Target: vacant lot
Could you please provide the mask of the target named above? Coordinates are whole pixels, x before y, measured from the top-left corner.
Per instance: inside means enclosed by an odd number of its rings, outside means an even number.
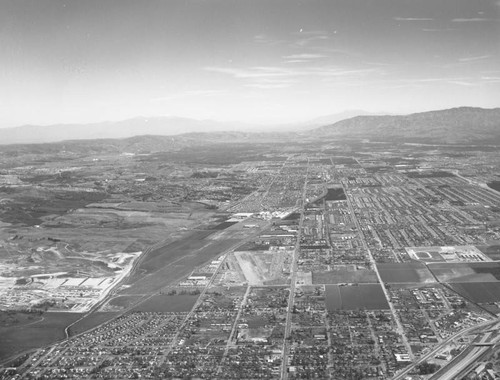
[[[326,288],[326,306],[329,311],[342,310],[354,310],[363,309],[372,310],[389,309],[388,304],[383,292],[381,285],[377,284],[359,284],[361,285],[349,286],[327,285]]]

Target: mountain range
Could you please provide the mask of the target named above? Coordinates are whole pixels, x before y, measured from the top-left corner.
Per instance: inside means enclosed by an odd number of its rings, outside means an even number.
[[[177,117],[140,117],[119,121],[109,121],[86,124],[62,124],[41,126],[35,125],[26,125],[17,127],[0,129],[0,144],[22,144],[56,142],[71,140],[121,138],[126,138],[135,136],[148,135],[170,136],[188,133],[209,133],[225,131],[266,132],[302,131],[329,124],[355,116],[369,114],[367,111],[353,110],[324,116],[308,121],[289,124],[263,125],[238,122],[222,122],[210,120],[200,120]]]
[[[486,143],[493,144],[500,143],[500,108],[488,109],[469,107],[459,107],[450,109],[395,116],[359,116],[340,121],[336,123],[323,126],[313,130],[315,134],[326,137],[359,138],[380,141],[430,142],[455,144],[464,143]]]
[[[145,135],[161,135],[166,136],[197,132],[207,132],[248,130],[253,128],[252,124],[221,122],[209,120],[198,120],[186,118],[174,117],[138,117],[121,121],[109,121],[87,124],[62,124],[42,126],[32,125],[26,125],[17,127],[0,129],[0,144],[16,144],[57,142],[69,140],[123,138]]]
[[[329,115],[307,122],[269,127],[258,125],[169,117],[137,118],[114,122],[106,122],[90,124],[65,124],[45,126],[28,125],[19,127],[0,129],[0,145],[41,143],[88,139],[112,139],[129,138],[134,136],[151,135],[170,136],[190,133],[243,132],[246,140],[252,140],[252,132],[264,133],[262,131],[287,134],[287,138],[298,138],[295,133],[312,138],[336,138],[367,139],[375,141],[390,141],[458,144],[465,143],[500,144],[500,108],[488,109],[469,107],[460,107],[451,109],[402,115],[375,115],[360,111],[349,111],[345,113]],[[221,138],[225,135],[218,133],[217,137]],[[228,138],[232,138],[229,133]]]

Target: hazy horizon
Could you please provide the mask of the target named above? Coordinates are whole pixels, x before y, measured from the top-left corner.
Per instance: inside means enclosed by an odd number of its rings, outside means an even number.
[[[1,128],[29,125],[77,124],[124,120],[137,117],[157,117],[166,116],[264,125],[297,123],[350,110],[362,110],[374,113],[404,114],[464,106],[495,108],[500,106],[500,2],[496,0],[469,1],[465,0],[412,1],[388,0],[369,2],[359,0],[255,1],[222,0],[150,1],[95,1],[12,0],[0,2],[0,42],[0,82]]]
[[[403,113],[383,112],[385,111],[375,112],[371,112],[364,110],[355,110],[347,109],[342,111],[334,113],[317,115],[307,119],[296,120],[288,122],[257,122],[253,123],[242,120],[224,120],[195,118],[173,115],[138,115],[127,118],[99,120],[86,122],[67,122],[38,124],[32,123],[8,126],[0,126],[0,129],[9,129],[21,127],[47,127],[61,125],[92,125],[118,123],[130,121],[136,119],[142,121],[149,119],[175,119],[198,122],[211,122],[223,124],[235,124],[250,127],[252,126],[265,128],[269,127],[284,128],[302,125],[305,126],[308,124],[316,122],[321,126],[321,119],[327,119],[330,117],[338,117],[346,115],[345,119],[355,117],[348,114],[363,116],[367,115],[378,116],[401,116],[427,112],[440,111],[445,109],[437,109],[419,110]],[[449,108],[469,108],[496,109],[500,107],[477,107],[466,105],[459,105]],[[344,119],[339,117],[339,121]]]

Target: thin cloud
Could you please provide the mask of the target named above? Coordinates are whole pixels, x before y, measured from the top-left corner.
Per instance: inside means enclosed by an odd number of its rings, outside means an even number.
[[[349,57],[357,59],[366,59],[365,55],[358,51],[343,49],[339,48],[335,48],[324,46],[312,46],[307,48],[311,51],[319,52],[317,53],[329,56],[336,55],[340,55]]]
[[[303,47],[311,44],[316,41],[322,41],[327,40],[330,38],[327,36],[312,36],[307,38],[297,39],[293,44],[294,46]]]
[[[410,81],[410,82],[413,81],[420,83],[427,83],[446,82],[450,83],[453,82],[462,82],[467,79],[465,78],[460,78],[422,78],[414,80],[407,80]]]
[[[459,62],[470,62],[482,60],[487,59],[491,57],[491,55],[481,55],[483,56],[479,56],[467,57],[459,58]]]
[[[246,87],[261,89],[282,89],[290,87],[292,85],[289,83],[274,83],[276,84],[268,83],[251,83],[243,85]]]
[[[295,60],[293,59],[300,60],[311,60],[323,58],[326,58],[327,56],[320,54],[312,54],[304,53],[302,54],[295,54],[289,55],[282,57],[285,59],[290,59]]]
[[[365,64],[369,66],[384,67],[391,66],[391,64],[386,62],[374,61],[364,61],[363,64]]]
[[[330,35],[327,31],[319,30],[307,30],[301,29],[297,32],[293,32],[292,35],[301,37],[292,42],[292,46],[297,47],[304,47],[310,45],[316,41],[324,41],[330,39]]]
[[[285,43],[285,41],[283,40],[270,37],[264,34],[258,34],[253,37],[253,41],[258,44],[270,46],[274,46],[279,45]]]
[[[370,68],[368,69],[333,69],[327,70],[322,69],[315,71],[314,69],[312,73],[323,77],[356,77],[365,76],[369,74],[382,73],[379,69]]]
[[[172,95],[163,96],[161,97],[157,97],[149,99],[150,102],[163,102],[191,97],[206,96],[210,96],[217,95],[223,93],[224,93],[224,91],[218,90],[190,90],[192,91],[187,91]]]
[[[448,83],[457,85],[462,86],[471,87],[469,86],[473,86],[476,84],[469,82],[462,81],[458,81],[450,80],[452,81],[447,81]]]
[[[478,22],[493,21],[493,19],[485,18],[455,18],[450,21],[458,23],[471,22]]]
[[[500,76],[482,76],[481,79],[483,82],[488,83],[500,83]]]
[[[311,36],[324,36],[328,37],[329,36],[329,32],[324,30],[310,30],[300,29],[299,31],[291,33],[294,35]]]
[[[401,21],[432,21],[435,19],[433,18],[424,18],[406,17],[394,17],[394,20]]]
[[[451,28],[423,28],[422,31],[425,32],[447,32],[452,31],[457,29]]]
[[[333,66],[310,67],[296,66],[292,68],[287,67],[265,66],[259,66],[255,67],[241,68],[210,67],[206,67],[205,70],[217,73],[228,75],[238,80],[242,80],[245,87],[249,87],[263,89],[276,89],[290,87],[305,79],[309,81],[316,77],[325,83],[329,82],[348,81],[357,81],[371,75],[378,75],[383,74],[380,68],[371,68],[349,69]]]
[[[290,87],[295,83],[296,72],[287,68],[270,66],[256,66],[258,67],[240,68],[208,67],[204,70],[231,76],[236,79],[245,81],[244,86],[262,89],[274,89]]]
[[[211,67],[210,67],[206,67],[205,70],[230,75],[236,78],[246,79],[249,78],[275,77],[292,76],[294,75],[294,72],[285,68],[275,67],[262,67],[238,68]]]

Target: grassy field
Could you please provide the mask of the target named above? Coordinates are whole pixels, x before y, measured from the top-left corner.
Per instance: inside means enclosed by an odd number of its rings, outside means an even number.
[[[325,294],[326,298],[326,306],[329,311],[342,310],[354,310],[363,309],[372,310],[389,309],[388,304],[383,292],[381,285],[377,284],[362,284],[355,286],[349,286],[327,285]]]
[[[43,314],[41,313],[15,312],[17,311],[0,311],[0,326],[5,327],[13,326],[17,328],[25,325],[34,323],[43,319]]]
[[[80,313],[44,313],[42,320],[29,324],[14,328],[11,326],[4,326],[0,327],[0,359],[3,359],[22,351],[45,346],[65,338],[64,328],[71,323],[75,321],[82,316]]]
[[[158,295],[151,298],[150,299],[134,308],[134,311],[153,312],[189,312],[196,302],[200,295]]]
[[[132,306],[138,302],[144,296],[136,295],[123,295],[114,297],[107,302],[100,310],[103,311],[117,311],[125,309]]]
[[[94,312],[85,318],[74,325],[70,329],[70,335],[72,336],[86,331],[110,320],[119,314],[115,312]]]
[[[193,251],[198,250],[205,246],[207,243],[204,239],[215,231],[194,231],[167,245],[150,252],[140,263],[139,269],[147,272],[148,273],[152,272],[175,260],[193,252]]]

